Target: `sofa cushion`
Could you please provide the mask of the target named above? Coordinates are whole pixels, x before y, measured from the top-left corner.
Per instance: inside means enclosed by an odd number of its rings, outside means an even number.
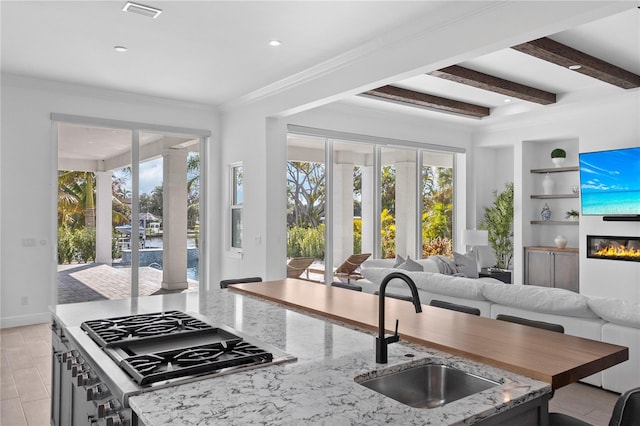
[[[417,288],[435,294],[445,295],[464,299],[477,300],[487,300],[482,293],[482,287],[484,283],[478,280],[462,277],[457,277],[436,273],[420,271],[407,271],[394,268],[367,268],[362,271],[363,277],[378,287],[384,278],[389,274],[393,272],[400,272],[405,274],[413,280]],[[388,283],[388,288],[408,288],[404,281],[397,279],[393,279]]]
[[[371,281],[374,285],[379,286],[381,283],[384,277],[393,272],[407,272],[394,268],[388,267],[384,268],[376,267],[369,268],[365,268],[361,269],[361,273],[367,281]]]
[[[587,301],[587,297],[564,289],[552,288],[529,285],[505,285],[485,283],[482,288],[483,295],[492,302],[508,306],[512,306],[537,312],[547,313],[577,317],[593,318],[598,316],[589,308]]]
[[[397,254],[395,261],[395,262],[393,265],[394,268],[398,268],[401,265],[406,261],[402,256],[398,255]]]
[[[422,265],[413,260],[408,256],[405,262],[398,266],[395,266],[399,269],[405,270],[408,271],[423,271],[424,269]]]
[[[482,293],[483,283],[477,280],[463,277],[458,277],[436,273],[422,272],[409,272],[408,274],[414,281],[417,287],[432,293],[473,300],[486,300]]]
[[[595,297],[588,297],[588,304],[593,312],[606,321],[617,324],[640,329],[640,304],[618,299]]]
[[[629,348],[629,356],[628,360],[602,371],[602,386],[606,389],[621,393],[633,388],[640,387],[640,329],[620,325],[609,322],[602,325],[602,341],[608,343],[624,346]]]
[[[368,268],[393,268],[396,261],[395,259],[367,259],[361,266],[361,270]]]
[[[478,270],[478,266],[475,257],[470,256],[454,252],[454,260],[458,273],[461,273],[470,278],[479,278]]]

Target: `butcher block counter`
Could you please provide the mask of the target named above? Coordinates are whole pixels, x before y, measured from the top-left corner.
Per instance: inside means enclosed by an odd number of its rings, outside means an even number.
[[[385,328],[390,332],[394,331],[396,318],[399,322],[398,333],[401,339],[460,356],[550,383],[554,390],[627,360],[629,350],[624,347],[477,316],[422,305],[423,313],[416,314],[413,305],[409,302],[386,297],[385,306]],[[265,299],[304,311],[371,330],[378,330],[378,296],[294,279],[233,285],[228,288],[233,291]]]

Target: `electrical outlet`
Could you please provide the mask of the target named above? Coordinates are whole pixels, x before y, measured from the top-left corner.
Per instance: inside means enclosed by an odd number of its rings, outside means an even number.
[[[23,238],[22,241],[22,247],[35,247],[36,245],[36,239],[34,238]]]
[[[21,305],[25,306],[29,304],[29,300],[28,296],[22,296],[21,299]]]

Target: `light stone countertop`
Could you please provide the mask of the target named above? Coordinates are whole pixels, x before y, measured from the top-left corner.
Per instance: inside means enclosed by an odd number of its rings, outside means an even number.
[[[146,426],[167,425],[218,425],[276,424],[281,425],[322,424],[341,425],[364,424],[370,425],[385,424],[421,425],[470,424],[550,392],[550,385],[513,373],[421,346],[402,342],[389,345],[389,363],[385,365],[375,364],[375,336],[346,325],[226,290],[217,289],[205,294],[189,293],[57,306],[52,308],[54,316],[66,326],[77,325],[86,320],[175,309],[200,313],[210,318],[214,324],[224,324],[277,347],[296,357],[296,362],[259,368],[158,390],[131,397],[128,403]],[[375,370],[398,369],[410,363],[441,362],[501,383],[501,385],[434,409],[419,409],[410,407],[359,385],[353,378],[367,374],[370,378]]]

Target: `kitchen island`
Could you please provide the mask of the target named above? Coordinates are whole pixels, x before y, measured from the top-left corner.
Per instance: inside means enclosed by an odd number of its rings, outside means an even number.
[[[55,306],[52,314],[61,327],[78,326],[82,321],[126,315],[174,310],[199,313],[215,323],[226,325],[270,344],[296,357],[296,362],[269,366],[146,392],[130,397],[127,401],[142,425],[179,425],[314,424],[471,424],[481,422],[491,423],[499,415],[522,412],[522,408],[531,406],[540,415],[544,415],[552,386],[547,383],[462,357],[413,343],[402,341],[389,346],[389,363],[385,365],[375,364],[375,338],[373,333],[341,321],[324,317],[228,290],[217,289],[205,294],[190,293]],[[370,376],[372,371],[398,368],[409,363],[443,363],[497,382],[497,386],[434,409],[412,408],[366,388],[353,380],[359,376]],[[350,298],[350,290],[332,289],[343,298]],[[353,310],[359,309],[355,298]],[[301,285],[319,285],[301,282]]]

